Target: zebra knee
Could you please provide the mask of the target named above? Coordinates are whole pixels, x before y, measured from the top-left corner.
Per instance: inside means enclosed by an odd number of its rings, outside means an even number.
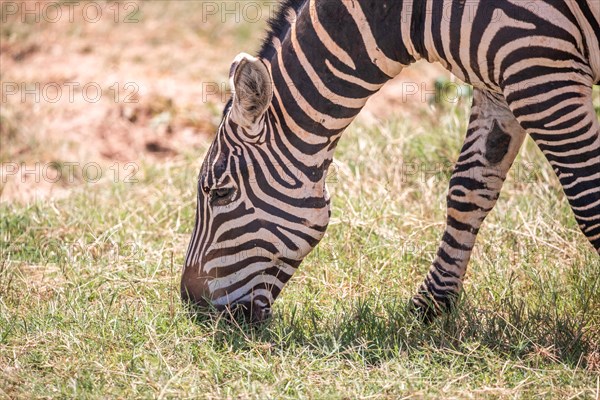
[[[508,153],[509,151],[511,140],[511,136],[505,132],[497,120],[494,120],[490,131],[487,136],[485,146],[485,158],[492,164],[497,164],[501,162]]]

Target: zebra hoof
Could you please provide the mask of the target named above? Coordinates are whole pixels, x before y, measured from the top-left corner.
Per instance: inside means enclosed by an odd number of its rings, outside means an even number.
[[[441,313],[438,305],[432,300],[420,294],[413,297],[409,304],[409,311],[421,322],[428,324],[432,323]]]

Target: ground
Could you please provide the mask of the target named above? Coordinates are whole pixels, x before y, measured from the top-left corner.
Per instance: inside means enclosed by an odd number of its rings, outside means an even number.
[[[236,8],[223,2],[89,2],[101,8],[100,18],[82,4],[64,2],[61,19],[40,2],[39,19],[10,7],[3,0],[0,51],[2,94],[0,121],[0,398],[64,397],[339,398],[599,398],[600,385],[600,260],[579,230],[553,172],[533,143],[528,139],[508,179],[497,206],[482,227],[457,313],[425,327],[408,314],[404,307],[428,269],[444,227],[445,196],[453,161],[457,158],[466,127],[469,99],[436,102],[428,96],[438,79],[452,80],[440,67],[421,63],[406,71],[372,99],[340,143],[328,181],[333,200],[333,218],[326,237],[304,263],[276,302],[274,319],[264,326],[248,327],[217,318],[192,318],[179,303],[178,278],[193,224],[197,173],[224,104],[229,64],[238,52],[257,50],[271,2],[263,1],[260,18],[244,3]],[[72,4],[72,22],[66,9]]]

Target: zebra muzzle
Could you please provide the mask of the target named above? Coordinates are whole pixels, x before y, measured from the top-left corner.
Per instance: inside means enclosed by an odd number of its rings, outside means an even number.
[[[236,319],[242,318],[251,323],[262,322],[268,320],[272,315],[272,310],[270,304],[264,302],[265,299],[256,298],[249,301],[240,301],[225,305],[221,304],[215,304],[212,299],[212,295],[208,283],[211,278],[199,273],[199,267],[193,266],[185,267],[181,281],[181,297],[183,302],[191,306],[197,311],[211,311],[224,312]]]
[[[208,285],[208,278],[199,274],[199,266],[191,266],[184,269],[181,280],[181,286],[180,288],[182,301],[197,308],[206,309],[210,308],[210,291]]]

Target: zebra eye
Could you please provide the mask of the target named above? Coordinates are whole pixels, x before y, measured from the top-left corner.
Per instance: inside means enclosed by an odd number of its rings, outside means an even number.
[[[214,191],[216,197],[222,198],[227,196],[230,193],[231,189],[232,188],[219,188]]]
[[[221,188],[217,188],[210,191],[210,200],[212,205],[217,205],[217,206],[226,204],[230,201],[235,190],[231,187],[223,187]]]

